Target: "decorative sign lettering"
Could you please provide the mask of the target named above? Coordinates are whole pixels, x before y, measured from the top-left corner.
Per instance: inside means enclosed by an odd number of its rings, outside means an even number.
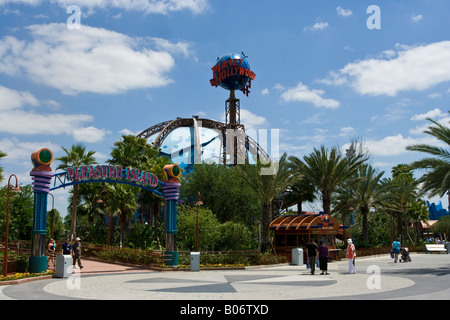
[[[121,166],[107,165],[86,165],[84,166],[68,168],[66,170],[67,181],[69,181],[104,180],[117,179],[140,184],[152,187],[156,187],[158,184],[158,177],[152,173],[138,170],[140,169],[126,168],[122,168]]]
[[[232,76],[239,76],[248,77],[252,80],[254,80],[256,76],[255,73],[245,66],[241,66],[241,63],[245,60],[241,59],[228,59],[230,60],[225,60],[220,63],[216,64],[212,69],[213,73],[213,79],[210,80],[211,85],[216,87],[220,85],[224,80]]]

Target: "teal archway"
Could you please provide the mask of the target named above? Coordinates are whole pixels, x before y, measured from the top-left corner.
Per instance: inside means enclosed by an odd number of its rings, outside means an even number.
[[[154,193],[165,199],[165,237],[166,243],[165,264],[171,267],[178,267],[178,256],[176,239],[177,229],[176,225],[177,215],[177,203],[179,194],[181,169],[177,164],[166,165],[163,169],[165,181],[159,181],[156,175],[136,169],[110,165],[97,165],[68,168],[65,171],[53,174],[50,166],[53,160],[53,153],[48,149],[44,148],[32,152],[31,159],[34,167],[30,174],[33,180],[34,200],[32,237],[32,250],[29,262],[29,273],[39,273],[47,271],[47,260],[45,243],[47,232],[46,228],[47,196],[50,191],[83,183],[96,183],[100,182],[128,184]]]

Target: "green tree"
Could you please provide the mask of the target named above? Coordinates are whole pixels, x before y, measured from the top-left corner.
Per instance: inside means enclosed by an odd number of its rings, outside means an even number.
[[[285,191],[289,184],[289,183],[293,182],[288,161],[287,160],[287,155],[285,152],[277,163],[274,161],[269,164],[264,164],[259,161],[255,165],[247,164],[234,167],[237,172],[244,180],[248,186],[252,188],[257,195],[261,206],[261,220],[262,224],[261,229],[261,240],[260,249],[262,253],[272,249],[269,233],[269,226],[272,219],[272,214],[273,210],[272,205],[276,196]]]
[[[449,236],[450,232],[450,215],[447,216],[444,216],[439,218],[438,222],[431,228],[432,230],[432,232],[439,233],[444,233]]]
[[[63,156],[56,158],[56,160],[60,161],[60,165],[56,169],[56,170],[60,169],[64,170],[69,167],[79,167],[83,165],[87,165],[96,164],[95,158],[93,156],[96,151],[90,151],[86,152],[86,147],[79,144],[75,145],[72,145],[70,150],[63,147],[62,148],[66,154]],[[73,185],[72,201],[71,214],[71,219],[70,238],[73,242],[76,236],[77,214],[78,190],[78,184]]]
[[[65,238],[66,234],[65,236],[63,221],[61,216],[58,210],[54,209],[47,212],[47,231],[48,237],[52,237],[51,236],[52,216],[53,218],[53,239],[57,240],[61,240]]]
[[[418,144],[407,146],[406,149],[412,151],[416,151],[428,154],[429,156],[410,164],[410,166],[413,170],[420,169],[426,172],[418,179],[419,183],[423,183],[422,190],[429,193],[431,197],[436,196],[442,197],[447,191],[450,201],[450,195],[449,191],[450,187],[450,151],[448,147],[450,146],[450,128],[431,119],[427,118],[432,124],[423,132],[435,138],[439,141],[445,144],[446,148],[443,148],[426,144]]]
[[[3,172],[3,168],[4,167],[0,166],[0,182],[4,179]],[[7,156],[7,154],[1,151],[0,152],[0,159]]]
[[[374,168],[367,164],[365,164],[360,166],[355,174],[348,182],[350,186],[350,196],[348,203],[355,211],[360,213],[362,217],[362,228],[363,240],[366,244],[369,242],[368,221],[368,216],[371,210],[377,208],[380,202],[379,184],[384,173],[385,172],[379,172]]]
[[[407,215],[408,225],[412,225],[414,229],[414,241],[416,244],[420,235],[420,230],[419,228],[421,221],[427,222],[429,218],[429,214],[428,207],[425,201],[421,199],[416,199],[416,200],[408,204],[407,209]]]
[[[322,202],[324,213],[329,214],[331,213],[331,204],[333,194],[341,184],[351,177],[368,158],[362,153],[358,153],[350,157],[346,157],[342,156],[337,148],[331,148],[331,150],[327,150],[323,145],[320,149],[316,149],[310,154],[303,157],[303,161],[295,157],[291,157],[290,159],[293,164],[297,163],[299,168],[297,170],[304,175],[306,179],[312,183],[315,187],[316,192],[320,195]],[[301,161],[304,164],[300,167]]]
[[[257,248],[258,245],[256,237],[254,237],[253,233],[247,227],[247,226],[241,223],[237,223],[230,221],[220,224],[218,235],[219,233],[217,244],[217,250],[225,251],[228,250],[249,250]]]
[[[23,186],[20,186],[21,192],[17,194],[13,195],[13,192],[10,193],[9,216],[9,236],[10,240],[25,240],[30,238],[32,227],[34,197],[34,193],[31,185],[27,185]],[[4,239],[6,218],[6,196],[7,188],[2,188],[0,191],[0,233],[2,238]]]
[[[77,233],[83,240],[98,243],[106,243],[106,229],[105,222],[106,220],[109,202],[109,197],[106,193],[101,194],[102,190],[109,189],[110,185],[103,183],[87,183],[79,185],[78,194],[79,200],[77,210],[77,218],[78,220],[82,219],[83,223],[82,225],[78,224]],[[97,203],[101,195],[104,201],[103,203]],[[114,233],[112,229],[110,233]]]
[[[147,171],[153,170],[158,161],[158,155],[159,151],[155,148],[148,144],[146,139],[132,135],[123,135],[120,140],[116,141],[110,155],[111,155],[110,164],[116,165],[120,165],[124,167],[129,167]]]
[[[196,244],[197,208],[186,206],[180,206],[178,209],[177,228],[178,232],[177,239],[180,250],[191,251],[195,250]],[[219,229],[220,223],[215,215],[209,209],[199,208],[198,214],[199,238],[199,250],[204,251],[210,251],[215,249],[219,236]]]
[[[392,230],[392,239],[399,237],[403,239],[409,236],[408,229],[407,211],[409,206],[418,199],[417,190],[418,183],[416,179],[412,179],[407,175],[399,175],[394,178],[383,179],[379,191],[381,194],[381,204],[383,209],[386,213],[390,214],[392,218],[396,220],[397,226],[397,237],[394,233],[394,227]]]
[[[290,162],[289,165],[291,168],[293,173],[292,173],[295,178],[291,182],[287,190],[284,194],[282,198],[283,202],[283,208],[287,209],[291,206],[296,204],[298,209],[299,214],[303,211],[302,206],[303,202],[313,202],[315,199],[315,190],[314,186],[311,181],[308,180],[304,173],[305,167],[304,163],[297,157],[292,156],[288,158]]]
[[[137,196],[137,192],[139,192],[139,188],[128,185],[120,184],[113,184],[111,187],[111,203],[112,215],[119,215],[119,244],[121,248],[126,240],[126,232],[132,218],[138,207]]]
[[[134,168],[143,171],[151,172],[157,176],[159,180],[163,180],[163,169],[164,165],[169,164],[170,160],[165,157],[158,157],[159,150],[148,144],[146,139],[130,135],[123,135],[121,139],[115,142],[111,154],[111,158],[108,162],[111,164]],[[111,189],[112,207],[112,212],[119,215],[120,231],[120,243],[123,244],[126,239],[127,228],[131,219],[138,208],[138,203],[151,206],[153,212],[157,220],[152,234],[157,235],[160,228],[159,214],[163,199],[150,191],[139,189],[141,188],[125,185],[116,185]]]
[[[256,216],[260,213],[260,207],[258,204],[258,199],[252,188],[238,175],[236,171],[229,167],[216,164],[197,164],[192,172],[182,177],[182,184],[181,193],[182,197],[186,202],[193,206],[197,199],[197,193],[200,192],[203,206],[209,208],[217,216],[218,220],[222,223],[229,221],[239,222],[249,226],[252,224],[252,218]]]

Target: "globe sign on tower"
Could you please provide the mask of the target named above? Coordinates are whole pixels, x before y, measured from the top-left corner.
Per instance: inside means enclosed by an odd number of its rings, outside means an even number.
[[[220,86],[225,89],[230,91],[241,90],[248,96],[249,90],[247,89],[251,88],[251,80],[254,80],[256,75],[250,68],[248,61],[246,60],[247,56],[243,53],[239,54],[227,54],[220,58],[212,69],[213,73],[213,77],[210,81],[211,85],[216,87]]]

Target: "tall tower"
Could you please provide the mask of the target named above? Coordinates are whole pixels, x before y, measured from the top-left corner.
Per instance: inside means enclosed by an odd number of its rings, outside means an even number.
[[[255,73],[251,69],[246,59],[247,57],[243,52],[240,54],[228,54],[218,59],[216,64],[212,69],[213,73],[213,77],[210,81],[211,85],[216,87],[220,86],[230,92],[230,96],[225,103],[225,121],[227,133],[226,139],[223,143],[224,153],[223,163],[234,165],[242,163],[246,158],[245,154],[248,146],[248,142],[245,133],[244,125],[240,123],[240,100],[236,98],[235,91],[240,90],[248,96],[251,85],[251,81],[256,77]]]

